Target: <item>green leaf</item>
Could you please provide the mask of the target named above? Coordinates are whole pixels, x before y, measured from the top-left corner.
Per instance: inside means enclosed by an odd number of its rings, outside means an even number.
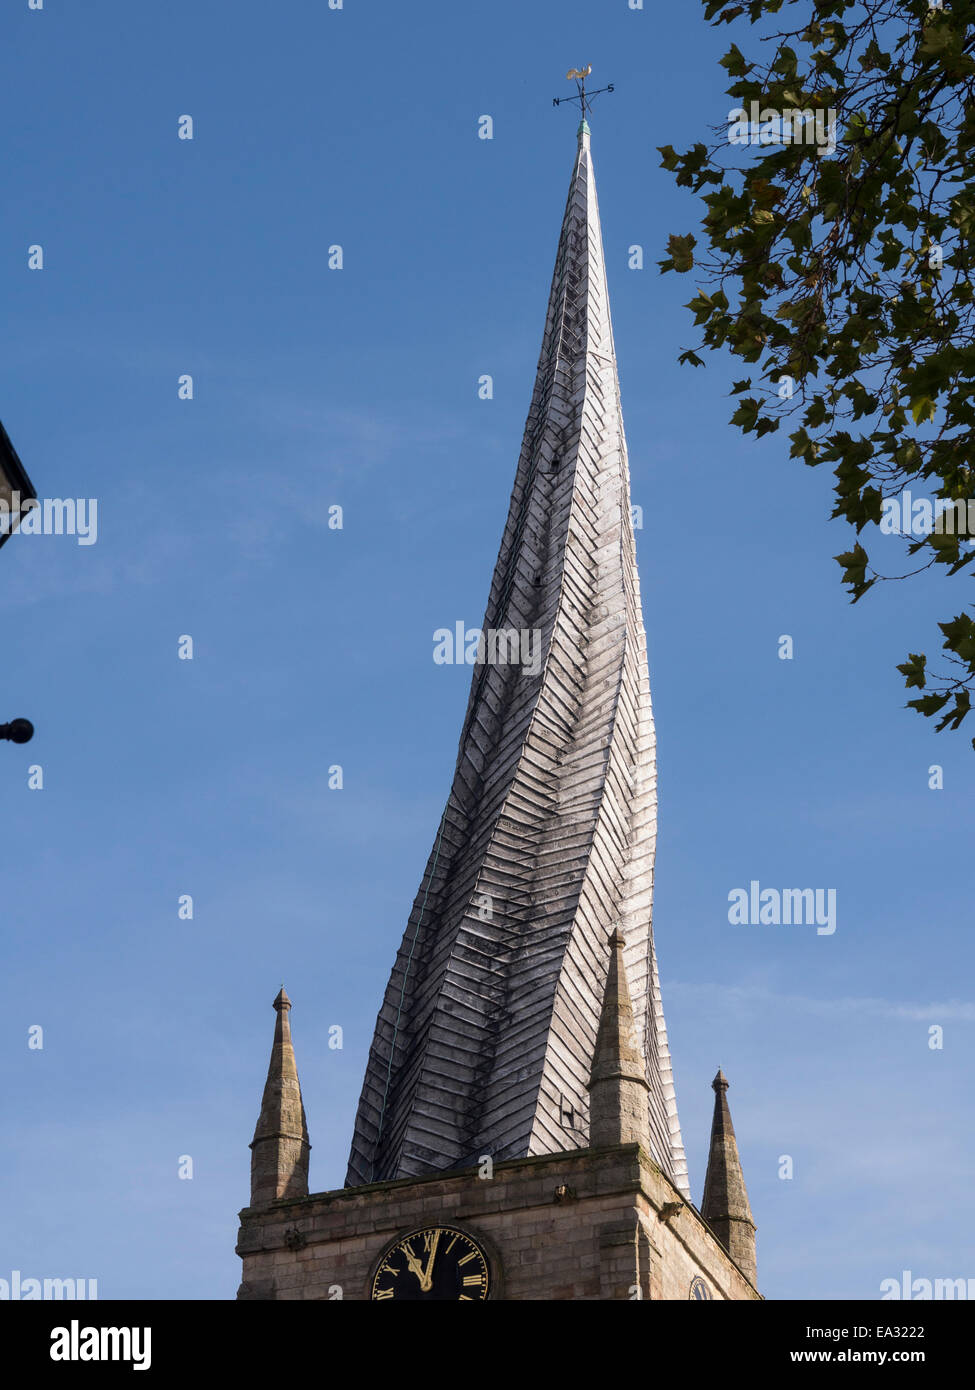
[[[853,550],[833,557],[844,569],[843,582],[852,588],[851,602],[857,602],[869,589],[875,583],[875,579],[866,580],[866,567],[868,563],[868,554],[857,541]]]
[[[907,688],[915,687],[924,688],[926,684],[926,675],[925,671],[926,661],[926,655],[911,653],[908,662],[898,665],[897,669],[905,676],[905,684]]]
[[[719,61],[721,66],[726,68],[730,76],[739,77],[746,75],[753,65],[748,63],[736,44],[732,44],[729,50]]]
[[[762,405],[756,398],[745,398],[740,404],[732,416],[730,423],[738,426],[746,433],[754,429]]]
[[[950,699],[948,694],[939,695],[934,693],[908,701],[905,707],[915,709],[922,714],[929,717],[939,712]]]
[[[970,692],[965,688],[954,693],[954,707],[945,714],[935,727],[939,733],[946,728],[957,729],[970,711]]]
[[[693,249],[697,241],[693,235],[682,236],[671,234],[668,239],[667,249],[670,253],[674,269],[681,273],[689,271],[694,265]]]

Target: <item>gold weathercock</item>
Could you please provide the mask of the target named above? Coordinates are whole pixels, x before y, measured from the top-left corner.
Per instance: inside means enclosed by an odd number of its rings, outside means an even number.
[[[583,123],[591,109],[591,102],[594,97],[604,92],[613,92],[614,88],[612,84],[596,91],[586,92],[585,81],[591,74],[593,65],[590,63],[581,68],[570,68],[566,75],[566,80],[575,80],[577,85],[577,93],[572,97],[553,98],[553,105],[558,106],[565,102],[578,102]]]

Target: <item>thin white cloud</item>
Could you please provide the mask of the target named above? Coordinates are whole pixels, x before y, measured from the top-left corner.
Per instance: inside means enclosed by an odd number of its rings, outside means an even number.
[[[700,984],[672,980],[663,982],[665,998],[680,996],[685,999],[707,1001],[710,1005],[723,1002],[731,1007],[760,1003],[793,1011],[801,1010],[811,1014],[887,1018],[936,1022],[975,1022],[975,1002],[958,1000],[923,1003],[856,996],[842,996],[832,999],[782,993],[759,986],[730,986],[713,983]]]

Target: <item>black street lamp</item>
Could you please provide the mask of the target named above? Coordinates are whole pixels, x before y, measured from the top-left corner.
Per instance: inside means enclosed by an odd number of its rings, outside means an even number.
[[[31,722],[21,717],[8,723],[0,724],[0,740],[8,740],[19,744],[23,744],[30,741],[34,733],[34,728]]]
[[[0,548],[7,541],[19,524],[28,502],[36,499],[36,492],[3,426],[0,421],[0,502],[5,513],[4,524],[0,525]],[[7,723],[0,724],[0,739],[22,744],[30,741],[34,733],[34,726],[27,719],[19,718]]]

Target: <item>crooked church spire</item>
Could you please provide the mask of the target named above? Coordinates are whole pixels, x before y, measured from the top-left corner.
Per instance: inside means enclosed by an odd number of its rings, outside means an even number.
[[[379,1014],[357,1115],[346,1184],[352,1186],[463,1166],[488,1153],[498,1160],[586,1147],[590,1142],[589,1086],[607,971],[607,932],[618,921],[625,943],[613,947],[628,977],[633,1017],[632,1045],[645,1078],[647,1131],[653,1158],[687,1196],[686,1174],[651,928],[656,806],[655,740],[630,505],[629,477],[588,124],[582,122],[558,248],[538,369],[508,514],[484,619],[484,629],[538,635],[475,667],[452,788]],[[525,649],[541,653],[539,663],[516,664]]]

